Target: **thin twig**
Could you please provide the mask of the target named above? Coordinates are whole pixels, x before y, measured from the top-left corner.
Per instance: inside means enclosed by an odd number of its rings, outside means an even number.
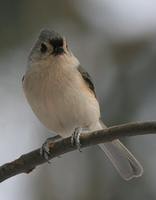
[[[101,143],[103,143],[111,141],[115,139],[127,136],[132,136],[150,134],[156,133],[156,122],[139,122],[137,123],[130,123],[122,125],[114,126],[103,130],[82,134],[81,134],[80,138],[81,144],[81,148]],[[30,172],[37,166],[47,162],[40,154],[40,149],[37,149],[33,151],[28,153],[21,156],[17,159],[9,163],[3,164],[0,168],[0,182],[1,182],[9,178],[18,174],[24,173],[28,173]],[[63,139],[62,139],[51,144],[50,148],[50,152],[51,154],[50,159],[62,155],[62,154],[76,150],[76,146],[72,146],[71,143],[71,137]]]

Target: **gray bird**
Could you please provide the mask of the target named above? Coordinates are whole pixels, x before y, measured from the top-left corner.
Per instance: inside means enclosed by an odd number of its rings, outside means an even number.
[[[33,111],[41,122],[51,131],[56,133],[64,138],[75,134],[77,138],[76,143],[79,144],[79,133],[85,131],[93,131],[102,129],[106,127],[100,119],[100,110],[98,101],[96,97],[95,88],[90,76],[81,66],[77,58],[73,54],[69,48],[66,39],[56,32],[55,31],[43,30],[40,34],[30,53],[28,60],[28,67],[23,79],[23,87],[25,95]],[[142,175],[143,169],[141,165],[122,143],[118,140],[114,140],[114,141],[99,145],[106,154],[123,179],[128,180],[134,177],[138,177]]]

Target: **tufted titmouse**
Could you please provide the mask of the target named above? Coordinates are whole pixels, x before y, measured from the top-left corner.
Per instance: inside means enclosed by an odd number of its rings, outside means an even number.
[[[42,30],[29,56],[28,63],[28,68],[23,78],[23,86],[25,95],[32,109],[41,122],[50,130],[58,134],[62,137],[67,137],[76,132],[79,136],[79,132],[84,130],[93,131],[102,129],[106,127],[100,120],[100,111],[99,104],[97,100],[94,85],[89,74],[82,68],[77,58],[72,53],[68,46],[66,39],[54,31]],[[100,145],[119,173],[126,181],[132,178],[141,176],[143,172],[142,166],[119,140],[116,140]]]

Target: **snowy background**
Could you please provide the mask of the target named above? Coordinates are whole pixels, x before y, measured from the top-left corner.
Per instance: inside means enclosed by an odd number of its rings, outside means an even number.
[[[23,0],[16,0],[14,1],[1,1],[0,11],[1,15],[0,20],[0,108],[0,164],[13,160],[22,154],[30,151],[40,146],[46,138],[52,136],[44,126],[40,123],[31,110],[25,99],[22,89],[21,80],[26,67],[27,57],[31,47],[39,32],[43,27],[53,29],[65,35],[73,52],[79,59],[82,65],[93,77],[101,107],[101,114],[107,126],[135,121],[156,120],[156,114],[156,0],[87,0],[83,1],[69,0],[54,1],[54,0],[37,1]],[[132,200],[130,199],[152,200],[156,200],[156,192],[155,188],[156,182],[156,136],[150,136],[149,135],[124,139],[124,143],[129,147],[144,167],[144,174],[141,178],[126,182],[120,178],[110,163],[103,155],[99,148],[95,147],[84,149],[82,153],[76,152],[69,153],[53,160],[51,165],[45,164],[39,167],[29,175],[18,175],[0,184],[0,199],[10,200],[14,199],[31,200],[74,200],[96,200]]]

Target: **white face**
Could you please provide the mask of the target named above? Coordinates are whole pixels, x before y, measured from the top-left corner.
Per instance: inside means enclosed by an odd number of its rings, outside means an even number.
[[[71,51],[68,48],[66,40],[57,33],[53,31],[43,30],[40,34],[38,39],[33,48],[29,56],[29,62],[33,63],[34,62],[39,62],[44,60],[45,61],[51,59],[49,60],[54,60],[59,58],[60,56],[67,55],[71,55]]]

